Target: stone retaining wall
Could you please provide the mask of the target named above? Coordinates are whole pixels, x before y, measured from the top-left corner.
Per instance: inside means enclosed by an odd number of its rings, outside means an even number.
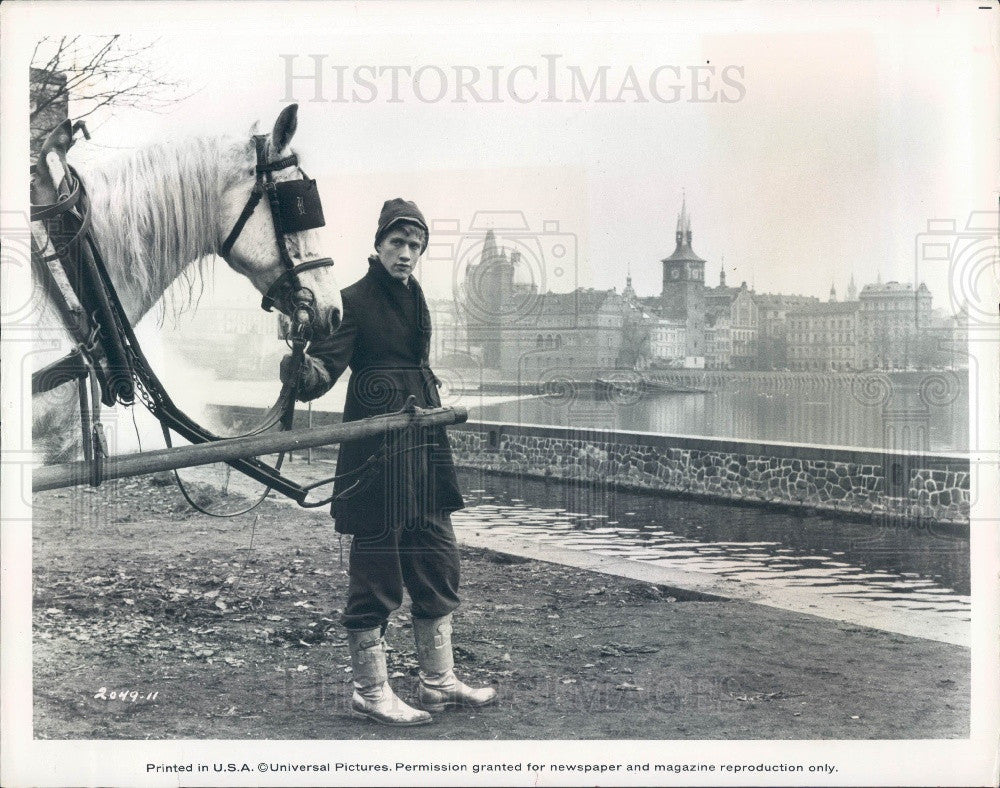
[[[676,492],[749,502],[803,505],[833,512],[896,516],[967,525],[970,499],[969,458],[960,456],[707,438],[482,422],[472,422],[448,427],[457,465],[491,471],[602,483],[630,489]]]
[[[471,422],[447,427],[457,466],[543,478],[567,479],[639,491],[663,491],[751,503],[799,505],[842,514],[902,517],[968,526],[970,505],[970,462],[968,456],[727,439],[483,422]],[[208,413],[229,430],[238,432],[260,421],[260,408],[212,407]],[[314,412],[314,426],[341,422],[340,413]],[[305,418],[298,418],[296,427],[305,427]],[[317,452],[335,454],[335,446]]]

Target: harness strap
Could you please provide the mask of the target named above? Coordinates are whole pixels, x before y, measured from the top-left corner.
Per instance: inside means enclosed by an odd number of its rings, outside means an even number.
[[[90,484],[95,487],[99,486],[103,480],[105,459],[109,456],[108,446],[101,419],[101,408],[100,389],[95,369],[91,364],[89,368],[90,397],[92,412],[91,424],[92,434],[92,462],[90,463],[91,477]],[[80,384],[81,388],[85,385],[81,378]]]
[[[266,166],[262,170],[258,166],[259,177],[263,180],[258,182],[262,187],[267,196],[272,217],[272,222],[279,254],[282,263],[286,270],[292,277],[292,285],[298,288],[298,283],[295,277],[295,266],[288,253],[284,230],[281,221],[281,212],[275,183],[271,174],[275,169],[277,162]],[[258,160],[266,162],[266,139],[260,135],[255,135],[254,140],[256,145]]]
[[[261,305],[265,311],[271,311],[277,304],[278,291],[286,284],[286,280],[305,271],[326,267],[333,267],[334,261],[330,258],[322,258],[301,263],[285,271],[276,278],[262,298]],[[294,287],[296,283],[288,282],[290,286]]]
[[[250,197],[241,214],[234,225],[231,231],[220,247],[220,251],[223,256],[228,256],[235,242],[241,233],[246,223],[250,218],[259,203],[262,196],[262,192],[258,182],[253,187]]]
[[[33,268],[41,280],[44,292],[55,304],[65,325],[76,343],[80,345],[87,343],[91,329],[85,312],[64,271],[59,266],[53,265],[55,261],[51,256],[45,257],[36,240],[34,233],[31,235],[31,252]]]
[[[47,263],[56,260],[64,261],[66,257],[75,246],[88,234],[90,227],[90,213],[88,209],[81,218],[79,227],[74,235],[61,247],[51,254],[40,258],[43,263]],[[78,196],[83,190],[79,187],[76,192]],[[65,213],[67,211],[60,211],[59,214]],[[74,206],[80,201],[76,200]]]
[[[66,235],[72,234],[67,243],[54,234],[48,223],[51,219],[42,220],[50,237],[49,243],[58,251],[45,257],[38,249],[37,268],[57,293],[62,291],[52,271],[47,269],[48,264],[58,259],[73,295],[89,318],[86,328],[70,306],[61,304],[59,298],[54,299],[64,315],[78,345],[84,347],[87,359],[97,371],[102,391],[101,401],[111,407],[117,400],[129,405],[134,400],[133,375],[130,355],[125,345],[123,326],[128,321],[104,265],[103,259],[90,230],[91,214],[85,186],[72,166],[67,164],[64,183],[74,196],[71,207],[66,200],[60,202],[59,222]],[[49,213],[52,206],[36,206],[33,215]],[[85,331],[97,328],[97,335],[84,338]],[[95,336],[100,338],[98,344],[94,345]]]
[[[107,372],[109,379],[109,389],[104,398],[104,404],[110,407],[119,402],[130,406],[134,401],[135,354],[134,349],[138,344],[131,330],[127,315],[108,272],[102,255],[92,234],[87,234],[79,256],[85,275],[86,291],[96,307],[97,323],[100,328],[101,343],[107,358]]]
[[[261,163],[263,157],[258,157],[258,163],[255,170],[259,173],[272,172],[289,167],[298,165],[298,159],[297,155],[293,153],[286,157],[269,163],[265,162]],[[262,138],[261,135],[255,135]]]
[[[32,265],[42,282],[46,294],[57,308],[64,323],[76,345],[69,354],[32,373],[32,396],[50,391],[63,384],[86,377],[89,369],[96,376],[102,392],[107,392],[110,382],[99,363],[103,356],[100,342],[96,341],[100,329],[95,320],[87,315],[63,270],[51,257],[44,258],[33,233],[31,240]]]
[[[82,192],[79,181],[77,180],[75,186],[68,195],[54,203],[46,205],[30,205],[30,221],[45,221],[65,212],[76,206],[79,201]]]
[[[85,366],[84,373],[78,378],[78,398],[80,409],[84,457],[90,472],[90,484],[94,487],[100,486],[104,473],[104,461],[109,453],[101,419],[101,411],[100,388],[94,368],[83,359],[81,354],[81,362]]]

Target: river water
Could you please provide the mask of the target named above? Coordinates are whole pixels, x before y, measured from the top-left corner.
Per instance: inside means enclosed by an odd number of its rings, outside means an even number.
[[[896,608],[928,612],[965,621],[971,617],[969,539],[951,533],[888,523],[853,523],[828,518],[622,492],[567,483],[542,481],[463,470],[459,473],[467,508],[452,515],[457,530],[468,528],[548,543],[562,547],[791,589],[806,588],[843,599],[856,599]]]
[[[655,393],[602,396],[591,392],[558,390],[552,394],[479,407],[470,399],[470,419],[514,423],[629,430],[657,433],[921,451],[963,452],[969,449],[969,407],[967,374],[948,371],[936,373],[879,373],[821,376],[765,374],[692,376],[688,379],[708,390],[691,393]]]

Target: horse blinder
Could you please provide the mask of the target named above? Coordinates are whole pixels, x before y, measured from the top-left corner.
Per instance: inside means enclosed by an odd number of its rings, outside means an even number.
[[[280,221],[283,232],[288,234],[323,227],[325,223],[322,206],[317,185],[315,179],[295,179],[297,180],[279,181],[274,184]]]

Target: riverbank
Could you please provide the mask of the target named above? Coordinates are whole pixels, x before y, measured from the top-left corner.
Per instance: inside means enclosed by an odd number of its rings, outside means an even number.
[[[959,647],[740,602],[696,598],[659,586],[481,549],[463,548],[463,606],[456,616],[456,655],[462,674],[473,682],[499,681],[501,703],[492,709],[439,714],[434,725],[399,731],[357,721],[346,713],[350,679],[347,647],[336,620],[347,578],[327,512],[296,512],[268,500],[252,515],[217,521],[191,511],[166,480],[146,478],[35,496],[34,547],[34,654],[35,734],[37,738],[504,739],[804,739],[965,738],[969,731],[969,650]],[[403,609],[389,628],[390,668],[401,696],[414,697],[416,665],[408,616]],[[127,690],[126,702],[109,696]]]

